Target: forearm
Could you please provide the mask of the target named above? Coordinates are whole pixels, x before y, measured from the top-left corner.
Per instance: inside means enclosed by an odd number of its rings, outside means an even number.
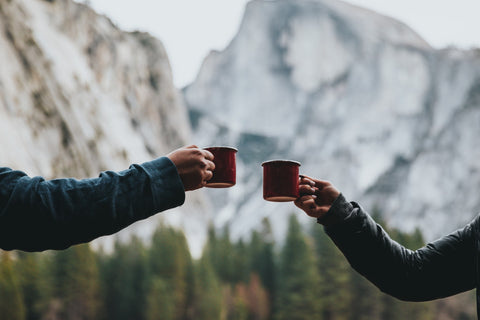
[[[161,158],[139,165],[133,165],[127,170],[119,172],[102,172],[98,178],[80,180],[68,179],[45,180],[40,177],[31,178],[20,172],[2,168],[0,172],[0,247],[7,250],[16,249],[35,251],[50,249],[62,249],[77,243],[87,242],[101,236],[111,234],[139,220],[144,219],[156,213],[182,204],[185,196],[183,186],[174,166],[168,158]]]
[[[368,279],[383,291],[400,299],[417,301],[434,299],[451,295],[474,288],[475,284],[475,247],[472,235],[471,226],[443,238],[416,251],[409,250],[391,239],[381,227],[377,224],[355,203],[350,204],[342,197],[336,200],[328,214],[340,216],[344,221],[325,228],[327,233],[344,254],[354,269]]]

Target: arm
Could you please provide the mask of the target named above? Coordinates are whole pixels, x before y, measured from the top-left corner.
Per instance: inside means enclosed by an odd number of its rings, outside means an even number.
[[[349,203],[340,195],[333,205],[329,214],[336,215],[343,215],[348,212],[347,218],[342,223],[324,227],[327,233],[347,258],[352,267],[374,284],[384,292],[403,300],[414,301],[425,301],[449,296],[473,289],[476,281],[475,270],[475,260],[476,252],[472,225],[468,225],[463,229],[430,243],[415,251],[409,250],[391,239],[385,231],[366,213],[355,203]]]
[[[415,251],[410,250],[393,241],[379,225],[375,223],[367,213],[356,203],[349,203],[329,182],[307,178],[301,180],[300,188],[302,196],[294,203],[312,217],[316,217],[319,223],[323,224],[327,233],[347,258],[352,267],[383,291],[402,300],[419,301],[429,300],[448,296],[474,288],[476,279],[475,275],[476,253],[474,234],[474,228],[475,222],[456,232]]]
[[[138,165],[133,165],[127,170],[119,172],[106,171],[101,173],[98,178],[78,180],[74,179],[64,179],[46,180],[41,177],[28,177],[25,173],[7,168],[0,168],[0,248],[7,250],[18,249],[29,251],[39,251],[49,249],[63,249],[75,244],[87,242],[101,236],[114,233],[139,220],[145,219],[158,212],[181,205],[185,199],[185,190],[192,190],[202,187],[212,174],[213,163],[208,158],[212,156],[192,146],[179,149],[164,157]]]
[[[74,244],[91,241],[97,237],[114,233],[138,220],[144,219],[156,213],[182,204],[185,197],[182,184],[172,162],[165,157],[140,165],[133,165],[127,170],[118,173],[109,171],[101,173],[98,178],[80,180],[72,179],[64,179],[46,180],[41,177],[28,177],[25,173],[5,168],[0,168],[0,247],[7,250],[18,249],[29,251],[37,251],[49,249],[63,249]]]

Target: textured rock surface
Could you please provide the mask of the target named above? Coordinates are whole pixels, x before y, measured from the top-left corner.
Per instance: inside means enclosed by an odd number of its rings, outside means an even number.
[[[333,181],[349,198],[357,200],[370,211],[378,208],[389,223],[406,230],[421,227],[429,239],[450,231],[470,220],[480,209],[480,169],[478,141],[480,134],[480,54],[479,50],[461,51],[453,49],[435,50],[406,25],[387,17],[336,0],[279,0],[275,1],[253,0],[247,6],[244,18],[238,33],[224,51],[211,53],[205,60],[196,81],[183,90],[196,136],[202,136],[206,143],[226,144],[238,147],[240,179],[237,188],[223,192],[224,196],[215,201],[217,224],[231,223],[231,234],[239,236],[252,227],[259,226],[264,215],[271,217],[278,236],[284,232],[287,215],[297,210],[293,205],[266,203],[261,197],[261,162],[273,158],[286,158],[302,161],[302,173]]]
[[[480,152],[477,147],[480,128],[480,51],[435,50],[403,23],[338,1],[253,0],[248,5],[239,32],[224,51],[211,53],[205,60],[196,81],[183,91],[193,127],[193,135],[182,98],[173,85],[168,58],[161,43],[147,34],[123,32],[84,5],[65,0],[0,0],[0,158],[3,165],[50,178],[73,176],[79,178],[95,176],[102,170],[122,170],[132,163],[152,159],[193,140],[200,145],[227,144],[238,148],[238,182],[234,188],[205,190],[188,194],[185,206],[157,216],[185,229],[194,254],[199,254],[210,217],[219,227],[229,223],[232,236],[248,235],[267,215],[278,238],[284,234],[288,214],[299,211],[291,204],[265,202],[262,198],[262,161],[274,158],[287,158],[302,161],[301,172],[333,181],[350,199],[359,200],[369,211],[380,210],[390,224],[409,230],[420,225],[429,239],[451,230],[470,220],[479,210]],[[120,235],[128,236],[132,231],[147,237],[156,224],[156,218],[133,225]],[[304,214],[298,214],[304,223],[312,223]]]
[[[178,91],[173,85],[170,65],[164,48],[158,40],[145,33],[126,33],[115,27],[107,18],[98,15],[87,6],[67,0],[46,1],[36,0],[0,0],[0,139],[2,147],[0,153],[1,165],[23,170],[32,175],[42,175],[48,178],[70,176],[81,178],[96,176],[102,170],[124,170],[132,163],[140,163],[162,155],[180,146],[190,143],[190,126],[184,104]],[[199,226],[206,224],[208,203],[201,192],[188,193],[186,205],[182,209],[158,215],[173,223],[184,227],[191,238],[202,238],[206,232]],[[133,225],[125,235],[132,231],[147,236],[158,222],[155,218]]]

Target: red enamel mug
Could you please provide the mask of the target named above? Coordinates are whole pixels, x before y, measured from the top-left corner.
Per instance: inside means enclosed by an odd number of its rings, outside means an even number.
[[[236,185],[236,154],[238,150],[232,147],[218,146],[220,147],[208,147],[203,149],[210,151],[214,156],[213,163],[214,161],[215,167],[213,173],[213,177],[207,182],[206,187],[215,188],[227,188]]]
[[[262,163],[263,169],[263,198],[268,201],[281,202],[293,201],[299,197],[299,171],[300,163],[296,161],[286,160],[271,160]]]

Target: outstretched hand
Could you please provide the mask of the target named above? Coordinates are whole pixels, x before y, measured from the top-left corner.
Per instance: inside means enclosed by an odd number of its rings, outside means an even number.
[[[194,145],[191,146],[180,148],[168,154],[167,156],[175,165],[182,181],[185,191],[195,190],[205,186],[208,180],[212,178],[215,166],[213,162],[214,155],[207,150],[201,149]]]
[[[301,176],[299,185],[300,197],[294,201],[296,206],[303,210],[306,214],[312,217],[318,218],[318,221],[324,225],[330,223],[326,217],[326,214],[335,200],[341,193],[328,181],[314,179],[306,176]]]

